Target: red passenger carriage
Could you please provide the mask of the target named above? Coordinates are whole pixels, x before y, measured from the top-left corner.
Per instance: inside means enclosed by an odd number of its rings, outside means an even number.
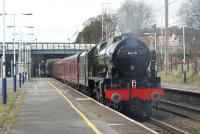
[[[78,84],[79,83],[78,70],[79,58],[79,54],[77,54],[63,59],[61,60],[59,60],[53,63],[53,77],[54,77],[61,80],[65,82],[69,82],[74,84]]]

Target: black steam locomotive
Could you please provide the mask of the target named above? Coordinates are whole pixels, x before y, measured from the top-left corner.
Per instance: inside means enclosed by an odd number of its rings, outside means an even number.
[[[160,86],[160,78],[156,77],[155,70],[156,55],[155,51],[150,52],[147,46],[140,40],[128,37],[119,36],[109,39],[108,41],[101,43],[90,50],[81,53],[55,62],[52,64],[52,74],[53,76],[62,80],[73,86],[79,87],[79,91],[80,90],[97,99],[97,100],[118,110],[129,110],[133,113],[138,114],[144,117],[149,117],[151,114],[151,106],[152,102],[158,102],[161,96],[163,96],[163,90]],[[63,72],[67,72],[65,73],[60,73],[60,69]]]

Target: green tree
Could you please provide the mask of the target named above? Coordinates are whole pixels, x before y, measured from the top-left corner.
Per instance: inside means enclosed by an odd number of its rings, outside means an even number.
[[[83,24],[84,28],[83,29],[78,35],[75,42],[78,43],[83,43],[96,44],[100,42],[102,38],[102,19],[100,14],[99,16],[90,18]],[[111,37],[115,34],[116,28],[117,22],[116,24],[116,19],[115,15],[106,13],[103,16],[104,21],[103,24],[103,29],[104,39]]]

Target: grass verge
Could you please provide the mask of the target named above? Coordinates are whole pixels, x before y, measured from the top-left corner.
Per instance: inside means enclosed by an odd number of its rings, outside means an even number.
[[[162,83],[178,84],[179,85],[185,84],[183,81],[183,77],[182,73],[175,74],[174,72],[169,72],[167,76],[165,73],[166,72],[160,72],[159,75],[161,78]],[[189,86],[191,86],[200,87],[200,75],[198,74],[194,76],[190,73],[187,73],[187,78],[186,76],[187,80],[186,85]]]
[[[9,132],[12,127],[15,123],[16,122],[20,112],[21,105],[26,95],[26,90],[21,91],[17,91],[15,94],[12,90],[9,91],[8,89],[7,105],[2,105],[4,104],[0,103],[0,132],[2,132],[4,134],[9,134]],[[2,100],[2,96],[0,96],[1,101]],[[1,95],[1,91],[0,93]]]

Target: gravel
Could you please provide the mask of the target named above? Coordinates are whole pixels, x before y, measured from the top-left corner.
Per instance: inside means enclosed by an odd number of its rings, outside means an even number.
[[[154,118],[161,121],[174,126],[189,133],[194,134],[200,134],[200,122],[184,117],[183,117],[173,114],[160,110],[159,111],[155,111],[153,115],[151,116]]]

